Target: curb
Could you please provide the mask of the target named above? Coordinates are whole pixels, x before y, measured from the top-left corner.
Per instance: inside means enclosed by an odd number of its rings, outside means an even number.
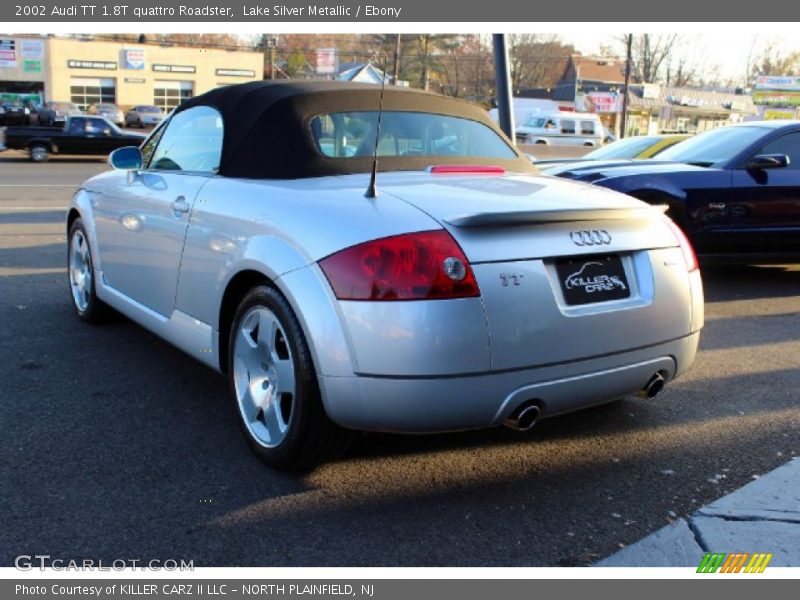
[[[707,552],[768,552],[774,555],[769,565],[779,567],[800,566],[800,457],[795,459],[739,489],[699,509],[686,519],[682,518],[595,564],[600,567],[697,567]]]

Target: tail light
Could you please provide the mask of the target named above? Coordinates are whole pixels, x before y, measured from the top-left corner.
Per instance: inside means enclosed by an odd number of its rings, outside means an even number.
[[[664,218],[678,242],[682,251],[687,268],[689,272],[699,269],[699,266],[697,258],[693,248],[689,240],[683,231],[673,220],[666,216]]]
[[[374,301],[448,299],[479,296],[479,290],[470,266],[462,250],[446,230],[438,230],[394,236],[371,241],[348,248],[321,260],[319,264],[332,287],[337,298],[341,300],[369,300]]]

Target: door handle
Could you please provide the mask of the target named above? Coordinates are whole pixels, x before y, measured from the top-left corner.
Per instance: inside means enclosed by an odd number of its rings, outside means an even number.
[[[179,196],[171,203],[171,207],[176,216],[182,213],[187,213],[190,209],[190,207],[184,196]]]

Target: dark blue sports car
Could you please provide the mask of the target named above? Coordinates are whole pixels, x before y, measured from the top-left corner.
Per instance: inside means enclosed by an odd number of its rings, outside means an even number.
[[[592,183],[631,195],[652,204],[669,205],[669,214],[687,233],[699,254],[709,258],[730,259],[754,262],[800,262],[800,121],[763,121],[745,123],[702,133],[662,152],[656,161],[621,161],[597,164],[578,163],[562,166],[555,174],[561,177]]]

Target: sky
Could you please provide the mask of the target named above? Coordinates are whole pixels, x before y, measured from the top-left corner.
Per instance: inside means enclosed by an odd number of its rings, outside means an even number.
[[[720,32],[708,33],[688,32],[684,34],[687,39],[688,49],[692,54],[697,55],[706,64],[718,65],[722,79],[739,79],[744,76],[749,54],[755,43],[756,50],[772,41],[786,52],[800,51],[800,36],[777,34],[743,32],[737,29],[731,32]],[[614,40],[621,35],[610,32],[604,27],[604,31],[582,31],[576,34],[559,33],[563,41],[574,45],[576,49],[585,54],[596,54],[602,45],[612,45],[621,48],[618,44],[614,45]]]

